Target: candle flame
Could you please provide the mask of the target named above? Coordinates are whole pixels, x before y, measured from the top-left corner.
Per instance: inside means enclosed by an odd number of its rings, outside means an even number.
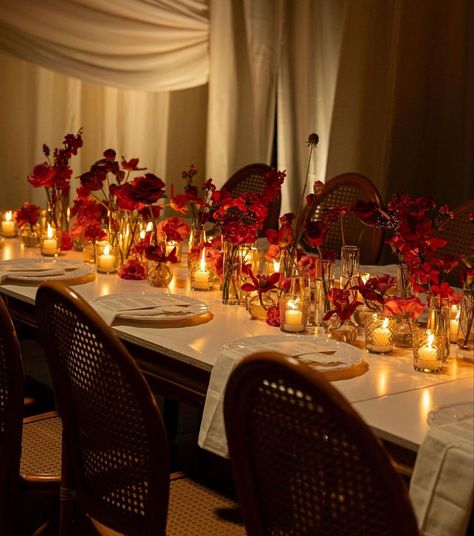
[[[146,227],[146,232],[151,232],[153,229],[153,224],[150,220],[150,223],[149,221]]]
[[[66,218],[69,223],[70,217],[70,207],[67,207],[66,214]]]
[[[109,255],[110,253],[110,245],[108,244],[104,246],[103,253],[105,255]]]
[[[385,317],[382,324],[382,328],[387,329],[389,325],[389,319],[386,317]]]
[[[11,221],[12,219],[12,211],[7,211],[5,214],[5,221]]]
[[[287,309],[295,310],[299,310],[300,309],[298,300],[289,300],[287,303]]]
[[[365,284],[370,277],[371,274],[369,273],[363,273],[362,275],[361,273],[361,278],[364,284]]]
[[[146,232],[143,228],[140,232],[139,236],[140,238],[140,240],[143,240],[144,239],[146,235]]]
[[[49,223],[47,225],[47,237],[48,239],[52,239],[53,237],[53,229]]]
[[[204,272],[205,270],[206,272],[205,252],[205,248],[203,248],[200,261],[200,270]]]
[[[275,260],[273,260],[274,273],[275,272],[279,272],[280,270],[280,262]]]
[[[427,344],[428,348],[431,348],[433,346],[434,338],[435,337],[434,334],[430,332],[429,334],[428,332]]]

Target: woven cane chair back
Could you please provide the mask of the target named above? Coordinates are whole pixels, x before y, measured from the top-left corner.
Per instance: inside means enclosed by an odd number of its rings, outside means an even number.
[[[18,477],[21,453],[23,399],[23,370],[21,353],[15,330],[9,314],[2,298],[0,298],[0,535],[7,534],[7,525],[8,513],[12,507],[10,500],[13,495],[12,489]]]
[[[259,194],[263,191],[265,183],[264,179],[266,174],[271,170],[271,167],[265,164],[256,163],[248,165],[240,169],[231,176],[226,182],[223,187],[233,193],[234,196],[247,192],[255,193]],[[263,227],[259,232],[259,236],[265,236],[265,230],[270,229],[277,229],[281,206],[281,192],[268,207],[268,216],[264,223]]]
[[[224,409],[226,429],[235,482],[245,524],[249,535],[296,536],[314,534],[341,536],[417,535],[416,521],[403,484],[392,467],[387,455],[367,426],[344,398],[319,374],[295,359],[268,352],[246,357],[236,368],[230,378],[226,390]]]
[[[474,212],[474,199],[466,202],[455,209],[455,218],[447,224],[442,236],[448,240],[448,244],[443,248],[442,252],[457,257],[464,255],[469,254],[471,250],[471,245],[474,244],[474,222],[470,222],[469,215]],[[454,285],[459,286],[459,278],[461,267],[457,267],[449,277],[449,281]]]
[[[376,188],[369,179],[362,175],[355,173],[345,173],[330,179],[326,184],[320,203],[317,207],[311,219],[316,220],[320,219],[324,211],[341,205],[352,206],[357,200],[372,201],[381,207],[381,199]],[[365,264],[376,264],[379,258],[383,244],[383,231],[363,224],[358,217],[352,214],[343,216],[343,223],[345,243],[349,245],[360,245],[360,263]],[[339,257],[342,244],[340,221],[330,223],[325,242],[325,247],[334,249]]]
[[[126,534],[146,535],[151,534],[165,534],[169,487],[169,464],[167,439],[159,410],[148,386],[137,366],[113,332],[82,298],[70,289],[58,283],[44,283],[38,290],[36,299],[39,324],[53,381],[58,407],[65,433],[65,465],[71,472],[80,510],[106,526]],[[65,488],[72,482],[65,482]]]

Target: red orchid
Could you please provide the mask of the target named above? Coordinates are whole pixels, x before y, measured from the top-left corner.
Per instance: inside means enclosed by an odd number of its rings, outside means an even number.
[[[385,302],[382,314],[386,316],[396,316],[403,317],[408,319],[415,320],[419,317],[424,310],[425,306],[418,297],[414,296],[406,298],[401,298],[395,296]]]
[[[252,283],[244,283],[241,287],[243,291],[250,292],[257,291],[260,297],[262,293],[267,292],[276,288],[276,284],[280,281],[280,274],[277,272],[270,275],[254,274],[250,267],[245,267],[243,271],[247,275],[252,279]]]
[[[347,289],[332,288],[328,293],[328,298],[330,302],[334,307],[334,309],[330,310],[324,315],[323,320],[326,321],[330,319],[333,315],[337,315],[340,321],[343,322],[351,317],[358,306],[363,304],[359,300],[358,302],[356,293]],[[349,299],[352,297],[352,301]]]
[[[358,280],[358,284],[351,289],[353,290],[357,290],[363,298],[366,305],[371,309],[377,309],[376,303],[383,305],[385,300],[385,294],[397,284],[395,278],[383,273],[383,275],[370,277],[365,283],[359,275]]]
[[[171,250],[169,254],[166,253],[166,245],[163,243],[155,245],[150,245],[145,248],[145,257],[150,260],[158,262],[166,262],[177,263],[178,259],[176,255],[176,246]]]

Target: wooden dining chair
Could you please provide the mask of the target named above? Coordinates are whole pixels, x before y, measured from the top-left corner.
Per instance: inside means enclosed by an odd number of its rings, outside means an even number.
[[[244,358],[231,375],[226,388],[224,404],[225,424],[234,478],[246,528],[250,536],[272,535],[287,536],[307,534],[323,535],[408,536],[418,534],[415,517],[404,485],[392,467],[388,456],[368,427],[347,401],[323,376],[299,361],[276,353],[264,352]]]
[[[74,506],[84,519],[89,519],[100,534],[152,535],[215,534],[244,535],[243,526],[226,520],[218,515],[219,511],[237,507],[234,502],[216,493],[181,474],[170,477],[168,442],[160,411],[147,383],[135,362],[112,330],[76,292],[58,282],[47,282],[38,287],[36,302],[41,337],[45,347],[60,415],[63,421],[64,439],[63,486],[70,501],[62,503],[60,534],[70,535]]]
[[[250,192],[259,194],[263,191],[265,183],[264,177],[272,168],[268,165],[259,163],[255,163],[243,167],[234,173],[226,182],[223,187],[236,195],[246,192]],[[278,224],[281,206],[281,191],[268,207],[268,215],[263,225],[263,227],[259,232],[259,236],[265,236],[266,229],[278,229]]]
[[[452,255],[458,258],[462,255],[468,255],[471,251],[471,245],[474,244],[474,222],[470,222],[469,215],[474,212],[474,199],[465,202],[459,206],[454,211],[454,219],[449,222],[441,235],[448,240],[448,244],[442,249],[442,253]],[[460,286],[459,275],[460,277],[461,266],[458,266],[449,276],[449,282],[456,286]]]
[[[357,173],[344,173],[327,181],[319,203],[311,217],[312,220],[318,220],[326,210],[342,205],[353,206],[358,200],[375,202],[378,207],[382,205],[381,198],[374,184],[366,177]],[[383,244],[383,230],[363,224],[355,214],[348,214],[343,217],[342,222],[346,245],[358,245],[360,249],[360,263],[365,264],[376,264],[380,256]],[[342,244],[342,239],[340,221],[330,222],[325,241],[325,247],[334,249],[339,257]]]
[[[61,421],[55,412],[49,412],[23,419],[24,393],[24,381],[22,357],[15,329],[4,301],[0,297],[0,535],[5,536],[20,534],[25,527],[26,517],[34,514],[26,509],[28,503],[32,504],[35,497],[50,495],[53,502],[59,498],[59,490],[61,475]]]

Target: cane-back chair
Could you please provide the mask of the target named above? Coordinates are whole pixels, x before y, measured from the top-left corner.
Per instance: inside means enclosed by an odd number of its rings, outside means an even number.
[[[227,384],[224,405],[225,423],[233,472],[245,525],[250,536],[263,535],[293,536],[307,534],[350,536],[414,535],[418,533],[415,517],[404,485],[391,465],[388,456],[368,427],[341,394],[321,375],[299,361],[276,353],[264,352],[244,358],[234,370]]]
[[[354,205],[358,200],[375,202],[380,207],[382,203],[380,196],[376,188],[368,178],[358,173],[344,173],[327,181],[319,203],[311,217],[312,220],[319,220],[324,211],[343,205],[350,206]],[[376,264],[380,256],[383,244],[383,231],[363,224],[355,214],[347,214],[342,217],[342,222],[346,244],[360,246],[360,263],[365,264]],[[330,222],[324,245],[328,248],[334,249],[339,257],[342,244],[341,226],[339,221]]]
[[[54,411],[23,419],[24,389],[23,363],[17,335],[4,301],[0,297],[0,475],[0,536],[20,534],[25,522],[27,499],[31,499],[34,494],[48,494],[59,499],[59,488],[61,477],[61,421]]]
[[[83,519],[88,518],[101,534],[152,535],[211,534],[243,534],[243,526],[225,521],[216,514],[219,509],[230,509],[236,504],[187,478],[174,475],[170,483],[168,442],[160,411],[148,385],[133,359],[111,329],[86,302],[71,289],[57,282],[48,282],[39,287],[36,300],[41,337],[45,347],[60,415],[63,421],[64,437],[63,485]],[[64,501],[62,505],[61,534],[70,534],[72,503]]]
[[[256,163],[245,166],[234,173],[226,182],[223,187],[236,195],[246,192],[261,194],[265,185],[265,176],[272,168],[266,164]],[[281,193],[279,192],[277,196],[268,207],[268,215],[263,225],[263,227],[259,232],[259,236],[265,236],[266,229],[277,229],[281,206]]]
[[[474,244],[474,223],[469,219],[470,214],[474,213],[474,199],[465,202],[454,210],[454,219],[449,222],[441,235],[448,240],[448,244],[442,249],[442,253],[452,255],[458,258],[463,255],[472,254],[471,246]],[[458,266],[449,276],[449,280],[452,285],[460,286],[460,277],[461,266]]]

